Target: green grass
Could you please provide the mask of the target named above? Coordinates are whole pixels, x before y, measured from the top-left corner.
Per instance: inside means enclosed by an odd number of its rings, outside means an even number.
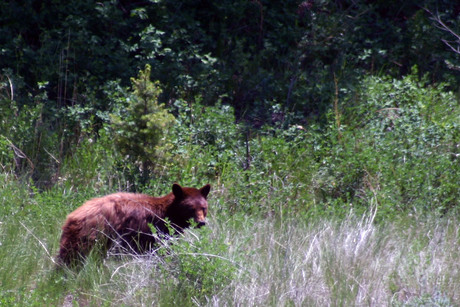
[[[57,252],[61,226],[66,214],[81,203],[77,193],[55,192],[16,201],[23,208],[15,214],[2,214],[0,228],[0,306],[176,306],[380,306],[459,306],[460,300],[460,224],[456,218],[400,216],[397,220],[374,222],[372,211],[363,216],[348,215],[344,218],[326,217],[316,219],[288,214],[282,217],[274,212],[246,214],[242,212],[229,213],[222,198],[211,199],[210,223],[207,228],[188,231],[185,236],[168,242],[155,254],[132,256],[110,256],[102,261],[90,257],[80,271],[56,270],[52,258]]]

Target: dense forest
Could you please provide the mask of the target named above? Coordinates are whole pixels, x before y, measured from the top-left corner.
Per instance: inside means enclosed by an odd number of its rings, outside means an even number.
[[[0,263],[0,306],[57,304],[134,306],[175,304],[196,305],[296,305],[426,305],[454,306],[460,303],[458,252],[460,181],[460,2],[439,0],[377,1],[334,0],[280,1],[248,0],[196,1],[146,0],[76,1],[0,1]],[[132,191],[164,196],[174,182],[197,187],[211,183],[210,228],[184,236],[182,244],[165,244],[167,258],[138,262],[128,258],[126,267],[113,259],[101,266],[91,261],[83,272],[60,275],[52,270],[52,257],[57,248],[60,227],[66,215],[88,198],[117,191]],[[251,246],[258,246],[262,257],[252,259]],[[360,265],[375,273],[371,277],[356,269]],[[215,255],[204,261],[195,255]],[[251,257],[254,267],[242,263]],[[148,270],[145,281],[137,276]],[[347,272],[339,276],[334,268]],[[151,283],[159,277],[164,283]],[[368,255],[360,249],[367,245]],[[373,260],[389,267],[374,265]]]

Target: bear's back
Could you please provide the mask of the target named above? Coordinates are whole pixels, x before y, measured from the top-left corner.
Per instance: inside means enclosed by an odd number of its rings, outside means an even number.
[[[108,224],[112,230],[120,230],[120,229],[133,226],[140,221],[152,222],[155,217],[162,219],[165,217],[165,210],[166,202],[165,197],[154,197],[143,194],[120,192],[100,197],[91,199],[78,208],[67,216],[67,224],[74,222],[78,223],[81,228],[81,233],[88,233],[93,229],[105,229]]]

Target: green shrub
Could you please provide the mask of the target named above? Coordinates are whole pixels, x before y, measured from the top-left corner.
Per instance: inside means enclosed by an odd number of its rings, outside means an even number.
[[[157,252],[164,257],[161,269],[167,277],[166,287],[165,291],[175,293],[174,298],[175,304],[180,302],[188,304],[195,302],[199,302],[203,303],[214,295],[226,289],[234,279],[237,269],[237,265],[234,260],[226,258],[228,254],[228,245],[224,242],[222,237],[216,237],[210,229],[206,227],[198,229],[190,229],[186,231],[184,235],[178,239],[170,240],[162,243],[166,244]]]
[[[235,120],[233,107],[219,104],[215,106],[204,106],[199,103],[190,104],[184,101],[176,101],[174,105],[177,113],[177,123],[173,130],[171,137],[172,142],[174,145],[172,152],[174,156],[174,163],[168,165],[169,169],[169,177],[179,181],[184,182],[190,185],[199,185],[204,180],[217,180],[238,165],[240,157],[240,137],[239,126]]]
[[[117,168],[121,164],[122,158],[116,150],[108,127],[105,127],[99,130],[97,137],[92,137],[84,138],[76,147],[73,153],[64,159],[61,169],[61,175],[57,181],[57,185],[66,189],[83,191],[87,188],[99,194],[112,192],[115,190],[124,190],[128,188],[127,180],[122,169]],[[129,168],[128,164],[125,168]]]
[[[459,151],[460,113],[457,99],[454,94],[446,91],[444,85],[427,86],[423,78],[419,79],[416,71],[401,80],[382,77],[365,77],[359,92],[345,100],[340,135],[335,125],[331,125],[324,137],[321,156],[323,161],[314,178],[315,191],[320,201],[333,202],[340,200],[339,206],[360,205],[368,206],[374,199],[386,215],[408,210],[416,211],[420,210],[444,212],[456,206],[456,199],[460,197],[459,190],[453,187],[460,179],[459,162],[458,155]]]
[[[117,149],[124,158],[131,163],[138,166],[141,174],[141,182],[145,183],[150,173],[158,166],[162,164],[164,158],[168,156],[169,146],[168,141],[168,131],[175,122],[174,118],[158,100],[161,91],[159,82],[152,82],[150,79],[151,65],[146,65],[144,70],[139,72],[138,78],[132,78],[132,93],[126,98],[125,105],[115,112],[111,114],[111,128],[113,132],[114,140]]]

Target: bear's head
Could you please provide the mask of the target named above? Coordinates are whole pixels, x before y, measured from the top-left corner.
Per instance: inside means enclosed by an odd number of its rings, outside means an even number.
[[[205,226],[208,207],[207,198],[211,188],[212,187],[208,184],[199,189],[194,188],[182,187],[178,184],[173,184],[172,191],[172,195],[174,196],[174,200],[167,210],[166,217],[168,217],[175,228],[179,227],[179,231],[190,226],[190,221],[192,220],[196,223],[197,227]]]

